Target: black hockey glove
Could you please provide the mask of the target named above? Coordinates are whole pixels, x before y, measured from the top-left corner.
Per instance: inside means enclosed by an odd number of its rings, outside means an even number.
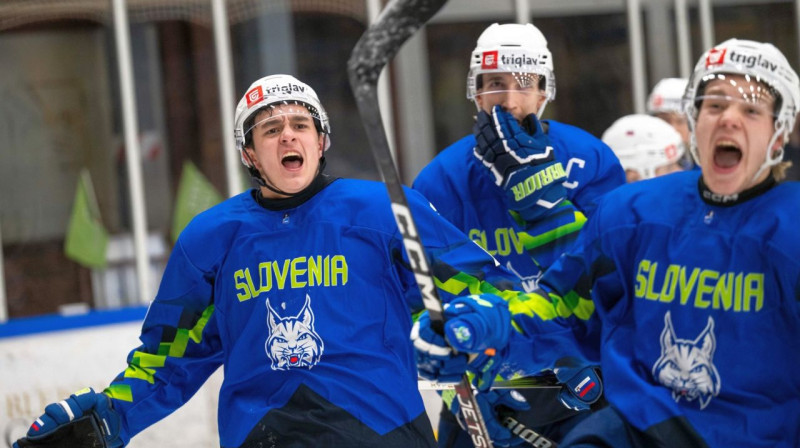
[[[547,214],[566,198],[566,190],[562,184],[566,179],[566,174],[561,163],[555,160],[554,152],[549,140],[535,114],[527,116],[521,125],[512,115],[496,104],[490,114],[480,110],[473,130],[477,143],[473,153],[491,173],[497,186],[505,190],[508,208],[517,212],[528,222],[534,221]]]
[[[113,408],[109,397],[102,393],[95,393],[90,387],[75,393],[65,400],[47,405],[43,414],[33,422],[25,437],[18,440],[13,444],[13,448],[41,447],[48,448],[120,448],[125,445],[119,435],[120,429],[120,416]]]

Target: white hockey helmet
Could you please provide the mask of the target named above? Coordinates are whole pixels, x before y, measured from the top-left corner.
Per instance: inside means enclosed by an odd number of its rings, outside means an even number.
[[[328,117],[315,92],[311,87],[292,76],[283,74],[265,76],[252,84],[238,103],[235,113],[234,134],[237,149],[240,153],[242,162],[246,167],[251,168],[251,164],[244,154],[244,147],[249,142],[248,135],[255,124],[252,119],[263,109],[280,105],[303,105],[311,115],[318,131],[324,134],[324,150],[328,149],[330,145],[330,125]]]
[[[767,148],[771,148],[776,140],[781,136],[788,142],[789,134],[793,130],[800,103],[800,80],[781,51],[771,44],[733,38],[725,41],[705,52],[696,64],[683,99],[683,106],[692,132],[690,150],[693,157],[699,163],[696,140],[694,133],[697,115],[706,84],[710,81],[723,78],[725,74],[741,75],[764,84],[773,91],[775,98],[774,124],[775,130]],[[768,151],[764,161],[754,178],[758,178],[764,170],[781,162],[785,153],[782,147],[778,152]]]
[[[653,115],[661,113],[683,113],[682,105],[682,101],[688,82],[686,78],[664,78],[655,85],[648,98],[647,103],[647,113]]]
[[[467,78],[467,98],[474,101],[480,84],[479,76],[488,73],[508,72],[516,74],[536,74],[544,79],[544,85],[540,84],[540,88],[544,90],[545,100],[537,113],[540,118],[548,102],[555,99],[556,87],[552,56],[547,46],[547,40],[538,28],[531,24],[502,24],[494,23],[484,30],[478,39],[476,47],[471,54],[470,67]]]
[[[611,148],[619,159],[622,166],[625,170],[632,170],[638,173],[642,179],[648,179],[654,177],[657,169],[679,161],[685,151],[681,135],[669,124],[664,120],[645,114],[633,114],[619,118],[603,134],[601,140]]]

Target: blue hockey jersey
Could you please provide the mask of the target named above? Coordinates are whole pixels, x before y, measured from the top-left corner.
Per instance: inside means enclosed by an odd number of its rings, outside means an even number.
[[[689,171],[626,185],[606,195],[578,238],[574,250],[565,255],[542,277],[541,284],[548,292],[562,294],[574,283],[587,280],[593,285],[592,297],[602,328],[601,362],[607,400],[630,424],[667,446],[756,447],[796,447],[800,441],[800,291],[800,239],[797,232],[800,219],[800,183],[781,183],[754,197],[726,206],[704,201],[698,190],[700,171]],[[666,442],[680,435],[685,438],[678,444]]]
[[[267,210],[248,192],[235,196],[197,216],[181,234],[171,254],[159,291],[142,325],[141,346],[129,353],[128,366],[106,390],[122,417],[122,439],[126,440],[184,404],[219,366],[224,366],[224,378],[219,397],[218,422],[222,447],[256,446],[363,446],[398,447],[433,446],[433,433],[418,391],[416,365],[409,337],[412,323],[410,310],[422,309],[421,297],[404,252],[385,186],[376,182],[339,179],[297,207],[279,211]],[[445,300],[457,294],[486,291],[502,294],[512,276],[501,269],[489,255],[436,213],[421,195],[406,188],[409,203]],[[555,317],[551,306],[540,304],[548,318]]]
[[[533,291],[542,269],[548,267],[574,240],[585,219],[592,214],[597,197],[625,183],[625,175],[618,160],[610,148],[597,138],[578,128],[551,120],[543,120],[557,161],[562,164],[567,174],[566,187],[569,201],[574,205],[551,217],[548,222],[540,223],[533,229],[515,219],[506,206],[504,190],[495,185],[490,173],[473,154],[476,141],[471,133],[442,151],[422,170],[413,183],[413,188],[421,192],[445,218],[467,234],[523,280],[526,290]]]
[[[470,134],[446,148],[425,167],[414,181],[413,188],[423,193],[443,216],[493,255],[504,266],[518,276],[525,291],[534,291],[542,272],[573,244],[587,216],[591,215],[600,196],[625,183],[625,174],[614,152],[599,139],[576,127],[546,119],[543,123],[556,157],[567,173],[566,188],[568,198],[556,212],[535,223],[521,222],[507,207],[504,191],[494,183],[494,178],[473,153],[476,142],[474,135]],[[540,427],[576,414],[558,402],[558,389],[529,389],[520,391],[531,405],[531,409],[516,415],[527,427]],[[506,368],[500,373],[505,377],[537,373],[538,369],[526,370],[526,362],[532,354],[524,338],[522,345],[511,344]],[[577,344],[570,345],[556,337],[538,338],[533,354],[554,363],[561,356],[571,355]],[[560,308],[562,314],[573,314],[589,320],[593,310],[587,291],[581,297],[571,293],[569,306]],[[510,303],[512,314],[525,315],[530,312],[525,304]],[[596,338],[589,335],[575,335],[582,343],[589,339],[591,348],[596,347]],[[446,412],[442,418],[450,419]]]

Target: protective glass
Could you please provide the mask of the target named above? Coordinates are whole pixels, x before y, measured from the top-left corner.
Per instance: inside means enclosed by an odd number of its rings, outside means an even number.
[[[294,131],[302,131],[306,130],[315,132],[319,132],[321,119],[315,108],[306,104],[297,102],[282,102],[269,105],[260,109],[253,115],[255,118],[252,125],[245,127],[244,136],[252,131],[266,136],[273,135],[279,135],[286,126],[291,126]]]
[[[695,98],[698,112],[710,113],[714,114],[721,113],[731,107],[735,107],[748,117],[757,118],[763,116],[777,118],[776,111],[780,108],[775,105],[778,97],[774,89],[755,78],[748,75],[744,75],[744,82],[722,73],[715,73],[704,77],[700,85],[708,86],[701,95]],[[711,86],[707,85],[712,81],[721,81],[722,85],[718,82]]]
[[[500,95],[512,93],[540,96],[545,96],[545,91],[539,90],[541,75],[540,74],[529,72],[497,72],[482,74],[481,84],[481,88],[477,90],[474,97],[494,95]]]

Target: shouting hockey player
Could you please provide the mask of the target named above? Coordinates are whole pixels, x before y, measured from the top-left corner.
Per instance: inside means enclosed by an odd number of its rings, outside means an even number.
[[[526,289],[533,290],[543,270],[574,242],[580,228],[594,209],[596,198],[625,183],[625,176],[615,155],[603,142],[581,129],[552,120],[540,120],[548,102],[555,99],[556,85],[552,56],[542,33],[532,24],[500,24],[494,23],[481,34],[471,55],[467,80],[467,96],[477,106],[477,116],[473,134],[468,135],[442,151],[415,179],[413,188],[423,193],[443,216],[474,239],[524,282]],[[529,411],[516,413],[524,423],[551,438],[559,438],[579,413],[562,405],[557,389],[521,390],[531,406]],[[453,415],[445,405],[440,419],[439,447],[470,447],[467,435],[456,423]],[[520,438],[506,433],[502,440],[493,440],[498,445],[525,443]],[[569,408],[589,406],[577,400]],[[443,397],[449,405],[452,394],[445,393]],[[567,393],[564,398],[571,402],[575,397]]]
[[[219,397],[218,424],[221,447],[433,447],[436,441],[419,392],[414,354],[409,338],[412,312],[423,308],[420,293],[404,251],[385,185],[379,182],[331,178],[323,173],[331,129],[328,118],[313,88],[288,75],[272,75],[254,82],[236,107],[235,139],[242,161],[260,187],[229,199],[195,217],[181,234],[171,254],[160,288],[144,320],[141,336],[142,345],[129,353],[127,368],[101,393],[88,388],[49,406],[14,447],[99,446],[122,447],[138,433],[183,405],[218,367],[224,366],[224,378]],[[493,258],[433,210],[421,194],[407,188],[409,204],[430,257],[443,300],[497,303],[495,314],[508,313],[504,300],[491,294],[521,296],[518,292],[497,289],[490,281],[506,285],[517,279],[497,265]],[[545,314],[552,318],[555,312],[542,303]]]
[[[788,133],[793,129],[800,102],[800,81],[785,57],[774,45],[732,38],[707,51],[698,61],[684,96],[684,105],[692,132],[691,149],[701,168],[623,186],[603,197],[572,249],[546,272],[540,282],[541,294],[558,301],[572,285],[583,282],[592,285],[592,297],[602,329],[601,363],[608,406],[579,423],[563,440],[562,447],[794,447],[800,440],[800,354],[800,264],[797,225],[800,219],[800,184],[783,180],[787,166],[782,160]],[[530,336],[537,331],[516,313],[514,323]],[[480,321],[479,313],[462,317]]]

